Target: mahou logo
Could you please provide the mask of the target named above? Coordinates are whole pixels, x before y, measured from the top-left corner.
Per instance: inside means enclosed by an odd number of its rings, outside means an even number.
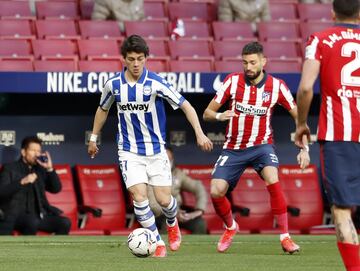
[[[51,132],[47,133],[43,132],[38,132],[37,135],[37,137],[41,139],[43,144],[46,145],[59,145],[65,141],[65,137],[64,134],[54,134]]]

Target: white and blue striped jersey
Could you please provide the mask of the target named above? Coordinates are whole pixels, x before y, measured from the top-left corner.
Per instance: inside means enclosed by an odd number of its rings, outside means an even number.
[[[125,69],[108,80],[103,88],[99,107],[105,110],[109,110],[114,100],[117,104],[118,118],[119,122],[118,127],[118,144],[119,150],[127,151],[145,156],[157,154],[165,150],[166,128],[166,118],[163,100],[167,100],[174,110],[181,106],[185,99],[182,95],[175,90],[167,81],[158,75],[144,68],[142,75],[136,83],[128,83],[125,78]]]

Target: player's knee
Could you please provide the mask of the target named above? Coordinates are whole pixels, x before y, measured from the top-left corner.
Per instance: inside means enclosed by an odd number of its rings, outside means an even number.
[[[170,205],[171,199],[170,194],[168,197],[164,196],[160,198],[157,199],[158,204],[163,207],[165,208],[166,207]]]
[[[227,191],[227,187],[224,186],[220,184],[214,183],[211,186],[210,193],[212,198],[217,198],[225,196]]]

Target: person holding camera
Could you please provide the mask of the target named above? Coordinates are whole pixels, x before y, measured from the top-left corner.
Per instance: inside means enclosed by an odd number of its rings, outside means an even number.
[[[20,160],[4,165],[0,173],[0,208],[2,216],[0,218],[0,235],[11,235],[14,230],[24,235],[34,235],[39,231],[65,235],[70,232],[71,222],[67,217],[61,216],[61,210],[49,204],[45,192],[56,193],[60,192],[62,187],[60,180],[54,169],[50,155],[47,151],[43,153],[41,146],[42,142],[37,136],[30,136],[23,139],[21,146],[21,155]]]

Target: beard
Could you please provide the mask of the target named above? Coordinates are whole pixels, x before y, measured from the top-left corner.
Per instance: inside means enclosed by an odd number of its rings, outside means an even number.
[[[261,72],[261,70],[258,71],[251,75],[248,75],[245,71],[245,77],[249,80],[254,80],[260,76]]]

